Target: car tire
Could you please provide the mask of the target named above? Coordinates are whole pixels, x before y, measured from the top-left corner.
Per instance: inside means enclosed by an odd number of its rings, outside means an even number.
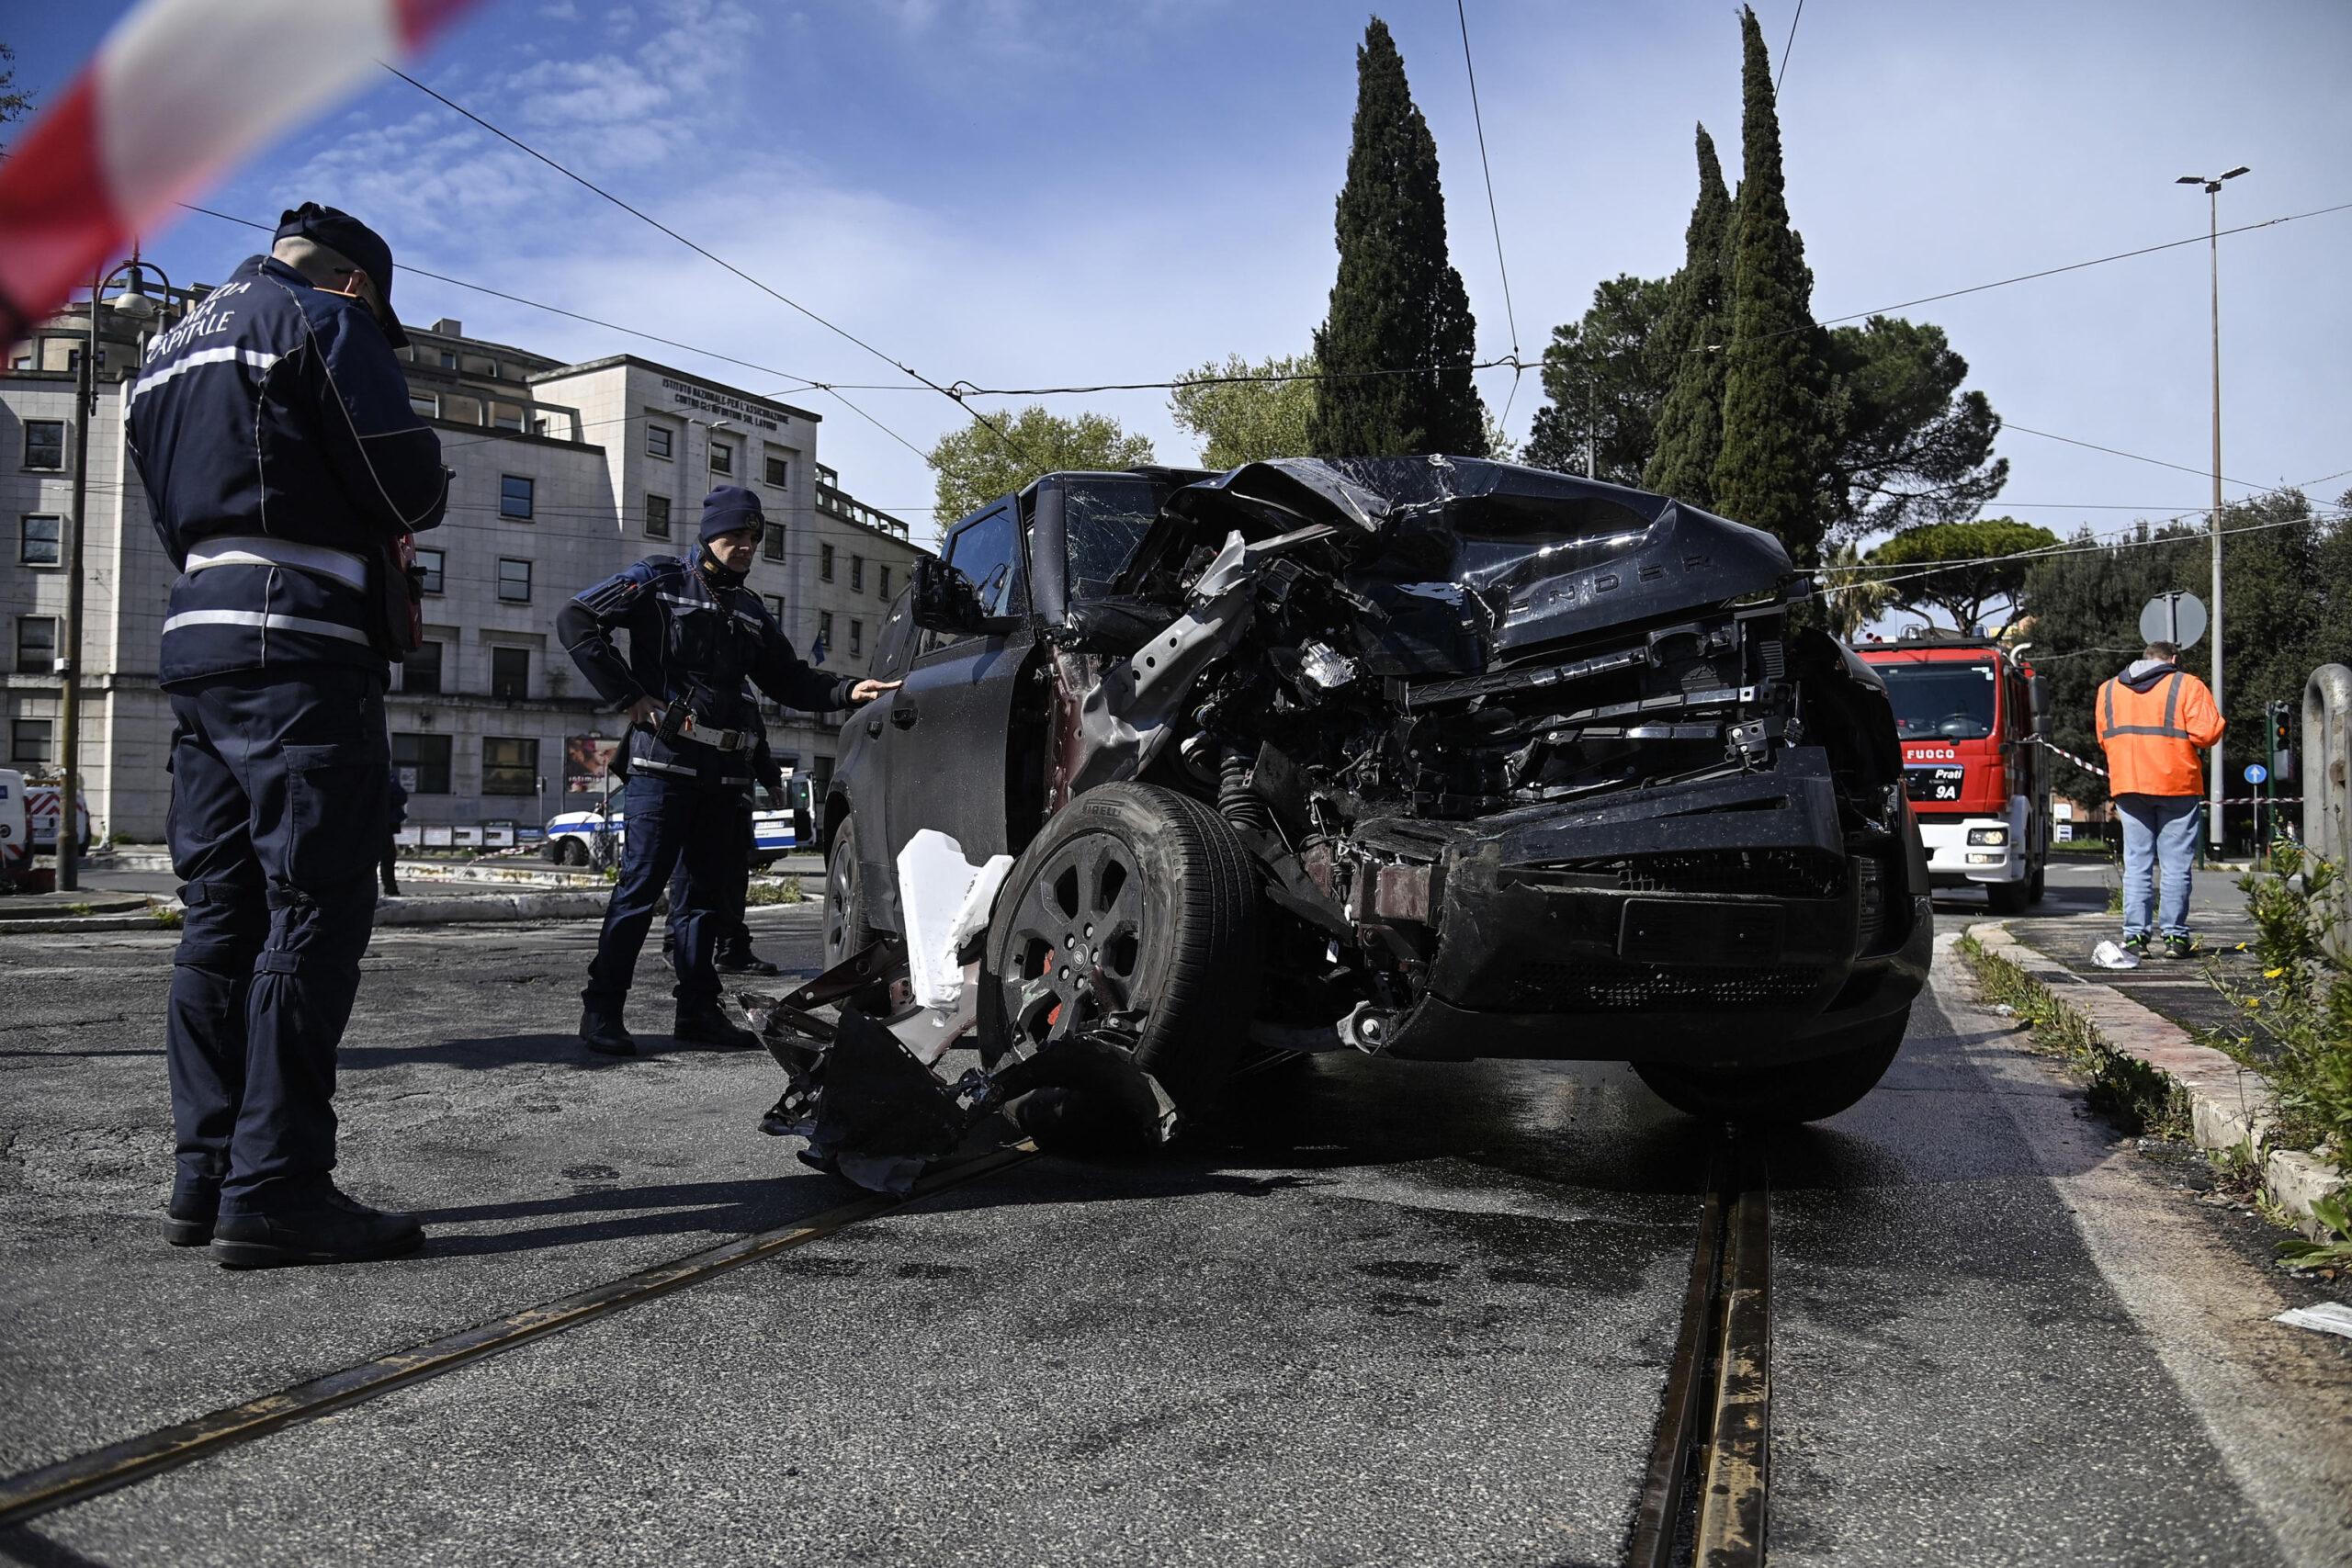
[[[1789,1124],[1826,1119],[1857,1104],[1877,1084],[1896,1058],[1908,1027],[1910,1009],[1906,1006],[1900,1014],[1871,1027],[1861,1043],[1834,1054],[1765,1068],[1705,1068],[1664,1062],[1632,1063],[1643,1082],[1675,1109],[1702,1119],[1750,1124]]]
[[[560,863],[576,868],[588,866],[591,857],[589,848],[585,842],[576,838],[566,838],[562,845]]]
[[[542,858],[560,867],[566,863],[566,840],[559,837],[547,839],[542,847]]]
[[[1086,792],[1052,818],[1009,873],[1000,894],[987,944],[981,999],[992,1038],[1034,1045],[1042,1042],[1065,1006],[1143,1015],[1134,1055],[1187,1119],[1207,1115],[1245,1044],[1258,994],[1258,876],[1248,851],[1225,819],[1196,799],[1162,788],[1122,782]],[[1079,966],[1055,962],[1075,949],[1088,954]]]
[[[851,958],[887,934],[873,927],[868,918],[870,905],[856,844],[856,822],[854,815],[845,815],[827,853],[822,934],[822,965],[828,970]],[[847,1004],[877,1018],[889,1011],[888,985],[864,987],[844,998]]]
[[[2021,914],[2037,895],[2029,882],[1986,884],[1989,912],[2001,915]]]

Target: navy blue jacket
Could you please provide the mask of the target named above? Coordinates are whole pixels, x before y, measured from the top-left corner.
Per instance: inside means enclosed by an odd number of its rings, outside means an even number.
[[[155,526],[180,577],[172,590],[158,671],[164,685],[233,671],[347,663],[382,672],[397,652],[372,573],[392,570],[387,552],[400,536],[437,525],[447,501],[438,438],[411,409],[405,375],[378,323],[361,301],[315,288],[295,270],[264,255],[248,258],[183,321],[155,338],[127,392],[129,440],[149,495]]]
[[[683,698],[702,726],[760,732],[756,705],[745,693],[746,680],[783,705],[821,714],[847,707],[856,677],[828,677],[799,660],[760,597],[741,586],[715,585],[706,574],[677,557],[650,557],[581,592],[558,613],[558,636],[599,696],[620,711],[648,695],[665,705]],[[673,748],[649,729],[633,733],[628,767],[741,788],[754,776],[749,750],[720,751],[687,737]],[[613,642],[613,633],[626,629],[630,637],[626,660]]]

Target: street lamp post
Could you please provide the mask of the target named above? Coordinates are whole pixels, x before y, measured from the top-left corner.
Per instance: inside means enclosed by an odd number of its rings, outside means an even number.
[[[2212,649],[2211,687],[2217,709],[2226,713],[2223,692],[2222,522],[2221,405],[2221,373],[2218,276],[2218,194],[2226,181],[2251,172],[2243,164],[2216,176],[2181,175],[2176,184],[2200,186],[2209,197],[2209,250],[2211,268],[2212,417],[2211,539],[2211,620]],[[2224,745],[2217,741],[2210,756],[2209,840],[2217,851],[2223,843]]]
[[[96,363],[99,348],[98,321],[106,288],[128,269],[125,291],[110,304],[134,321],[163,318],[165,307],[144,290],[141,261],[134,248],[133,256],[94,280],[88,309],[88,333],[76,380],[76,426],[71,507],[72,534],[67,560],[67,608],[56,665],[62,679],[60,745],[62,771],[56,843],[58,889],[77,889],[80,857],[79,829],[79,671],[84,615],[84,565],[89,435],[96,407]],[[167,301],[171,286],[167,275],[158,266]]]

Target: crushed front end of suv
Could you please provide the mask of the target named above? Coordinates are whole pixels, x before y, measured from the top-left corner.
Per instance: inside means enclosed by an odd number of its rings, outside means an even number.
[[[1178,1113],[1207,1107],[1242,1060],[1262,1052],[1351,1051],[1427,1061],[1507,1057],[1630,1061],[1656,1092],[1692,1114],[1755,1121],[1813,1120],[1859,1100],[1894,1060],[1930,954],[1928,890],[1890,706],[1879,679],[1825,632],[1796,624],[1812,586],[1772,536],[1658,496],[1503,463],[1436,457],[1259,462],[1218,476],[1164,469],[1050,476],[956,524],[886,626],[876,673],[905,684],[853,717],[826,808],[828,961],[910,931],[911,842],[944,838],[975,868],[999,857],[984,927],[967,918],[960,936],[981,1061],[989,1067],[1078,1037],[1129,1059]]]

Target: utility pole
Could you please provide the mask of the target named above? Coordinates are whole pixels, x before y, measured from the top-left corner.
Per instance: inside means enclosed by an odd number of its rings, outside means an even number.
[[[2209,518],[2211,547],[2211,628],[2213,637],[2211,687],[2217,709],[2226,715],[2223,682],[2222,528],[2221,389],[2218,270],[2218,195],[2224,182],[2251,172],[2243,164],[2216,176],[2179,176],[2176,184],[2200,186],[2209,197],[2209,252],[2211,265],[2211,511]],[[2218,740],[2210,756],[2209,841],[2217,851],[2223,843],[2222,806],[2225,791],[2225,742]]]

